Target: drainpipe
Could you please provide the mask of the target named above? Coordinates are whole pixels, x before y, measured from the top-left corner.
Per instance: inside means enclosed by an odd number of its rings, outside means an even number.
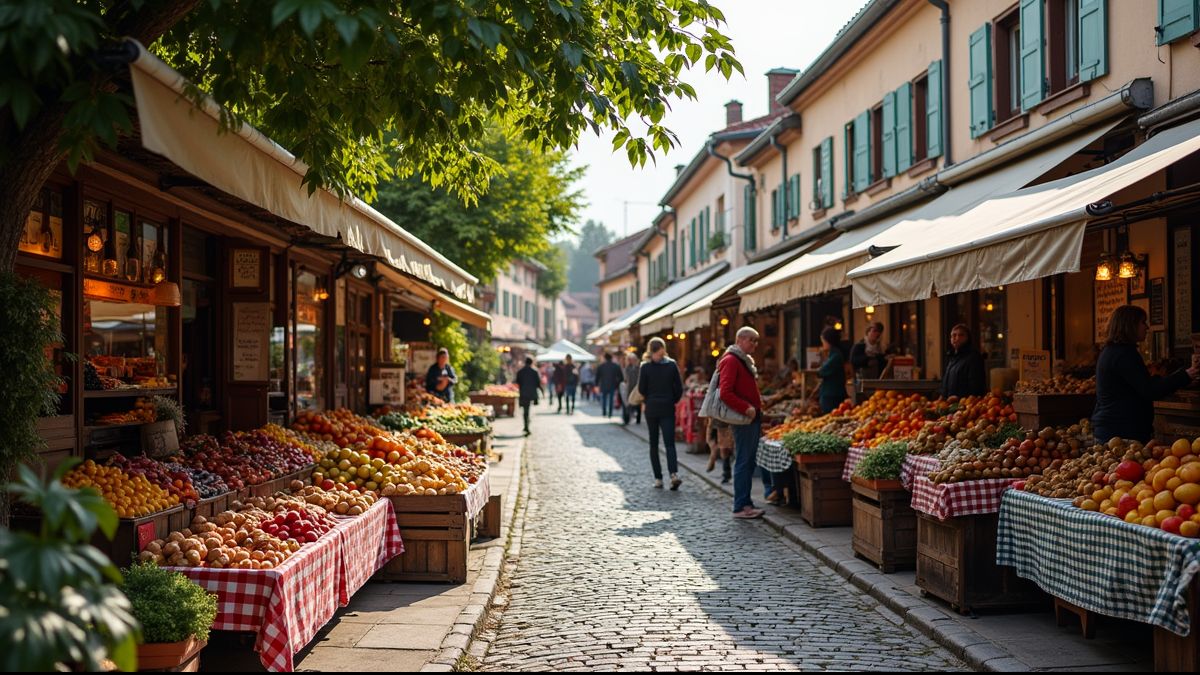
[[[943,151],[943,168],[953,165],[951,139],[952,120],[951,109],[950,66],[951,62],[950,39],[950,18],[949,5],[946,0],[927,0],[941,11],[942,47],[943,56],[942,61],[942,77],[941,88]]]
[[[782,172],[783,176],[782,185],[783,196],[782,201],[783,212],[782,217],[782,239],[786,239],[788,235],[788,195],[787,184],[788,180],[787,161],[787,148],[779,143],[775,134],[771,134],[770,141],[771,145],[780,152],[782,160]]]
[[[751,188],[751,199],[756,198],[757,191],[755,177],[751,174],[742,174],[734,171],[732,158],[718,154],[715,150],[714,145],[711,141],[704,146],[708,154],[712,157],[722,160],[726,164],[728,175],[732,177],[748,181]],[[730,238],[730,244],[732,248],[732,227],[729,232]],[[733,255],[737,256],[736,250]],[[745,247],[743,241],[743,251]]]

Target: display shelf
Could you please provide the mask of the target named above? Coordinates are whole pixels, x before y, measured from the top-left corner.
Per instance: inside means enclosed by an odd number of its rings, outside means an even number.
[[[133,427],[139,427],[147,424],[151,424],[153,422],[133,422],[114,424],[99,424],[85,425],[84,429],[86,436],[98,430],[112,430]]]
[[[167,395],[174,395],[179,392],[175,386],[168,388],[138,389],[102,390],[85,390],[83,393],[85,399],[98,398],[118,398],[140,396]]]

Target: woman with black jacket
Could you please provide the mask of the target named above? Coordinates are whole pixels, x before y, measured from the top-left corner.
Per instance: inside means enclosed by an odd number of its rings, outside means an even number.
[[[1103,443],[1114,437],[1146,443],[1153,437],[1153,401],[1167,396],[1195,380],[1200,374],[1200,369],[1194,356],[1191,368],[1179,370],[1165,377],[1151,377],[1136,346],[1145,339],[1149,330],[1146,312],[1137,306],[1125,305],[1115,309],[1108,324],[1108,340],[1098,359],[1096,377],[1096,403],[1092,418],[1093,431],[1097,441]]]
[[[648,359],[642,363],[637,380],[637,386],[644,399],[644,413],[649,434],[651,464],[655,480],[654,488],[663,488],[662,470],[658,452],[658,437],[661,433],[667,456],[668,471],[671,477],[671,490],[677,490],[681,482],[678,476],[677,457],[675,443],[675,406],[681,398],[683,389],[678,366],[666,353],[665,340],[656,337],[650,340],[647,347]]]
[[[983,356],[970,344],[971,334],[965,323],[953,326],[950,335],[951,349],[947,352],[941,388],[941,395],[947,398],[951,396],[963,397],[968,396],[979,396],[987,393],[987,381]]]

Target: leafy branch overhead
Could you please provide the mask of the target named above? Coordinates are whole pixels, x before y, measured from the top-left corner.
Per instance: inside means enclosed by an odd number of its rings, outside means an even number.
[[[365,0],[353,3],[322,0],[184,0],[168,3],[60,0],[18,0],[0,7],[0,61],[14,66],[0,73],[1,144],[9,155],[25,146],[17,142],[41,112],[57,106],[71,121],[60,134],[61,147],[76,161],[89,157],[100,143],[113,145],[116,131],[130,128],[128,97],[105,86],[108,78],[93,58],[99,49],[131,34],[232,112],[236,120],[252,122],[311,166],[306,183],[370,197],[381,178],[416,176],[472,199],[499,168],[474,144],[494,118],[512,119],[516,133],[539,149],[570,148],[583,131],[614,130],[616,149],[624,148],[631,163],[639,165],[678,142],[664,122],[671,99],[695,98],[695,90],[681,78],[689,67],[716,70],[726,77],[741,69],[728,38],[719,31],[724,15],[705,0]]]

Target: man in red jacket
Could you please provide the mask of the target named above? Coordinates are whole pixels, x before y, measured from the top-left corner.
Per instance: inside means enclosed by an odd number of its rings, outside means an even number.
[[[752,519],[762,517],[764,511],[754,507],[751,496],[758,444],[761,433],[761,398],[756,379],[756,369],[752,356],[759,342],[759,333],[751,327],[742,327],[737,331],[734,345],[730,346],[718,363],[720,398],[731,410],[742,413],[753,419],[749,424],[733,426],[735,453],[733,518]],[[767,491],[771,491],[771,486],[766,484]]]

